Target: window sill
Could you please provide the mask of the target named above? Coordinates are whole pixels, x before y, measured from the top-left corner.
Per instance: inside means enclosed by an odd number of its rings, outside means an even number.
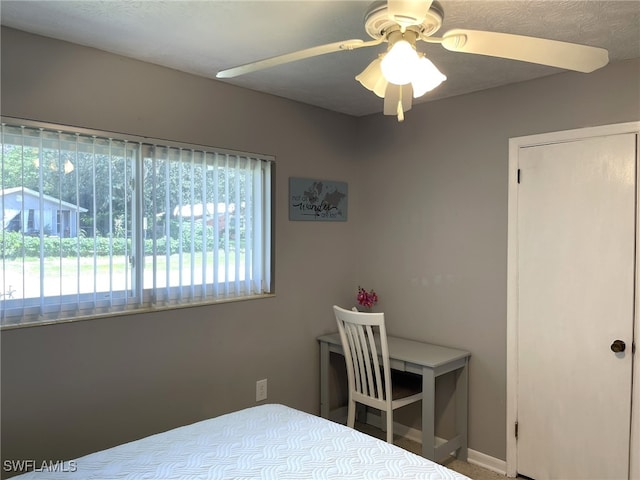
[[[208,306],[220,304],[243,302],[248,301],[271,298],[276,298],[274,293],[265,294],[205,301],[180,304],[174,304],[162,305],[155,307],[143,307],[136,309],[130,309],[118,311],[114,311],[107,313],[48,320],[42,321],[34,321],[17,324],[0,326],[0,331],[10,330],[24,328],[64,324],[82,321],[86,321],[112,317],[118,317],[132,315],[146,314],[156,312],[190,308]]]

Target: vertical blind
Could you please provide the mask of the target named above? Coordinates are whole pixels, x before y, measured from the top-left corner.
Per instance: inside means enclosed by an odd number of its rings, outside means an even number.
[[[7,121],[2,123],[2,274],[0,280],[0,318],[2,326],[64,319],[131,309],[189,304],[260,295],[271,291],[271,158],[267,157],[129,137],[120,138],[99,132],[80,131]]]

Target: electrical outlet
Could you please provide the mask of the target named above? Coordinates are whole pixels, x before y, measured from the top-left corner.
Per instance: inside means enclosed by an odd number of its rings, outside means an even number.
[[[256,383],[256,402],[266,400],[267,398],[267,379],[261,379],[263,380],[258,380]]]

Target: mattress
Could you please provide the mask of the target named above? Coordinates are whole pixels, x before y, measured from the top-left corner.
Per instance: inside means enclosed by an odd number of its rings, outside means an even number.
[[[88,479],[103,480],[126,479],[148,479],[152,480],[185,479],[245,480],[254,479],[301,480],[398,479],[463,480],[467,477],[412,453],[340,424],[278,404],[267,404],[216,417],[81,457],[67,463],[65,471],[50,471],[39,469],[14,478],[22,480],[33,479]]]

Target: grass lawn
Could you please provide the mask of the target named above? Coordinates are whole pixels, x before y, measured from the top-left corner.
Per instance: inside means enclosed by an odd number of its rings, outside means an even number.
[[[46,257],[42,263],[36,258],[4,260],[0,285],[0,291],[7,298],[31,298],[40,296],[41,278],[45,296],[125,290],[131,288],[132,269],[125,256],[111,257],[102,256],[98,257],[60,258]],[[195,254],[193,258],[187,253],[155,257],[156,275],[156,286],[161,288],[168,286],[190,285],[193,271],[193,284],[203,284],[203,270],[206,283],[235,280],[236,266],[236,254],[231,250],[227,257],[224,250],[218,250],[217,279],[214,275],[214,253]],[[154,269],[154,256],[146,256],[143,281],[146,289],[153,285]],[[240,279],[244,277],[244,253],[239,258],[238,270]]]

